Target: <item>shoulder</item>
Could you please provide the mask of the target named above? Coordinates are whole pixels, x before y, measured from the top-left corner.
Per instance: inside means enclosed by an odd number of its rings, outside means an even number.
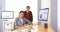
[[[26,12],[27,11],[24,11],[24,15]]]
[[[31,11],[28,12],[33,13]]]
[[[26,12],[25,10],[24,12]]]
[[[19,19],[19,17],[14,18],[17,19]]]
[[[30,10],[29,13],[32,13]],[[23,12],[26,13],[26,11]]]
[[[17,16],[15,19],[15,22],[17,22],[19,18]]]

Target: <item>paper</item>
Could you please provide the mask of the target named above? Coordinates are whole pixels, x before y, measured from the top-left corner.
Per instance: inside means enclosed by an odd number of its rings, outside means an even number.
[[[38,31],[34,29],[28,30],[30,29],[23,29],[25,30],[21,30],[21,32],[36,32]]]
[[[37,32],[37,30],[33,29],[31,29],[31,32]]]

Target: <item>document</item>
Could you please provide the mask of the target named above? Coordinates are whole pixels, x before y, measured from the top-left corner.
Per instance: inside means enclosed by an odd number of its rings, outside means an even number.
[[[21,30],[21,32],[37,32],[37,30],[33,29],[29,30],[31,29],[23,29],[25,30]]]

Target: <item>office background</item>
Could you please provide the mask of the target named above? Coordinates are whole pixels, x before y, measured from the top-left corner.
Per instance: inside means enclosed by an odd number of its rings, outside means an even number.
[[[57,32],[57,0],[28,0],[30,1],[26,0],[27,1],[23,0],[0,0],[0,4],[2,7],[2,9],[0,11],[14,11],[14,14],[14,18],[18,17],[16,16],[15,15],[19,15],[18,14],[20,10],[25,10],[26,6],[29,5],[30,5],[31,9],[31,10],[33,13],[33,23],[38,23],[34,21],[38,21],[38,10],[40,9],[47,8],[51,9],[49,11],[49,17],[48,21],[52,26],[55,32]],[[3,27],[2,27],[3,23],[3,21],[0,21],[0,22],[1,25],[0,26],[1,30],[0,28],[1,32],[2,32]],[[37,5],[37,3],[38,3],[38,4]],[[1,17],[0,16],[0,18],[1,18]]]
[[[14,19],[17,17],[18,17],[19,13],[19,11],[23,10],[24,12],[26,10],[26,6],[30,6],[31,7],[30,11],[31,10],[33,14],[33,23],[34,21],[38,21],[37,17],[38,18],[37,16],[39,15],[37,15],[38,11],[37,3],[39,3],[37,1],[39,0],[28,0],[30,1],[26,0],[6,0],[6,6],[5,4],[6,8],[5,6],[6,11],[14,11]],[[37,23],[38,22],[36,22],[36,23]],[[16,16],[16,15],[17,15],[17,16]]]
[[[1,19],[1,11],[5,10],[5,0],[0,0],[0,32],[3,32],[3,21]]]
[[[58,27],[58,31],[60,32],[60,1],[59,3],[60,0],[58,0],[57,3],[58,3],[57,6],[58,10],[57,8],[58,12],[57,10],[57,19],[58,23],[57,21]]]

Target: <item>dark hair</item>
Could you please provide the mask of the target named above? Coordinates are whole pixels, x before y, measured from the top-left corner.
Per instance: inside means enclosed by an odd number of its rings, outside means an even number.
[[[24,13],[24,11],[20,11],[19,14],[22,13]]]
[[[30,9],[30,6],[25,7],[28,8]]]

